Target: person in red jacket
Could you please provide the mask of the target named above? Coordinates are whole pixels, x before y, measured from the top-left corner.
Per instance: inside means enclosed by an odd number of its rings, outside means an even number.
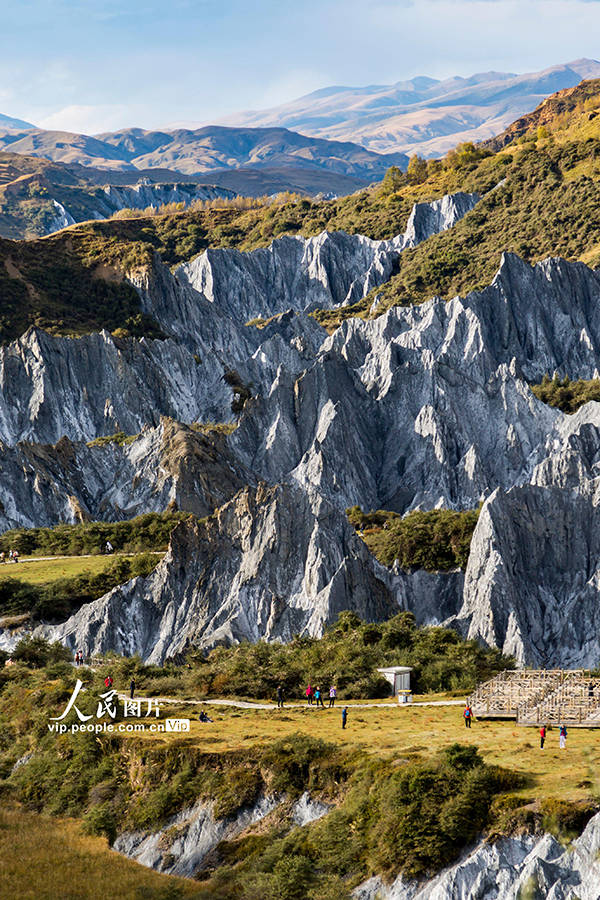
[[[473,715],[472,710],[469,704],[467,704],[463,712],[463,716],[465,721],[465,727],[470,728]]]
[[[546,726],[542,725],[540,729],[540,748],[543,749],[544,747],[545,740],[546,736]]]
[[[313,692],[312,688],[310,684],[308,684],[308,685],[305,692],[305,697],[306,695],[308,705],[312,705],[313,699]]]

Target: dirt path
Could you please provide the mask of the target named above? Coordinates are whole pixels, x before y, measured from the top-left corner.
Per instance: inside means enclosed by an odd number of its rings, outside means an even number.
[[[83,554],[56,556],[46,556],[20,557],[18,565],[27,563],[43,561],[66,560],[96,558],[100,557],[108,559],[120,556],[129,557],[140,555],[139,552],[116,552],[109,554]],[[151,555],[164,555],[167,551],[140,551],[143,553],[147,553]],[[16,565],[7,560],[5,565]]]
[[[232,707],[242,709],[273,710],[278,708],[275,703],[263,703],[224,699],[188,700],[177,698],[159,696],[151,698],[160,703],[187,705],[206,705]],[[416,701],[409,704],[401,704],[391,701],[369,703],[343,702],[338,699],[336,703],[336,708],[346,705],[354,709],[359,708],[407,708],[411,706],[460,706],[464,705],[464,700],[428,701]],[[306,702],[283,703],[285,709],[306,709],[310,708]],[[123,699],[128,699],[128,694],[120,692],[119,697]],[[148,699],[140,695],[135,699]],[[328,708],[328,698],[326,698],[325,708]],[[316,708],[314,704],[311,708]]]

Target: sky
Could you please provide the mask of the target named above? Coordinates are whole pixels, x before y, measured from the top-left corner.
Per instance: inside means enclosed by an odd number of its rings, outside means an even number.
[[[132,126],[156,128],[175,123],[210,123],[240,110],[263,109],[329,85],[387,84],[422,74],[440,78],[492,70],[524,73],[582,57],[600,58],[600,0],[331,0],[98,0],[4,0],[0,21],[0,112],[46,128],[96,133]]]

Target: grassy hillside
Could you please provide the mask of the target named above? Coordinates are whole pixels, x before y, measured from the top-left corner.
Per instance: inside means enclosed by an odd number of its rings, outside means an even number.
[[[448,299],[488,285],[499,267],[502,251],[512,251],[532,263],[551,256],[579,259],[593,266],[600,261],[600,119],[594,137],[561,143],[550,137],[506,148],[494,155],[473,163],[469,173],[463,166],[462,188],[475,189],[489,179],[498,185],[486,193],[480,203],[451,230],[431,238],[413,250],[406,251],[400,257],[398,271],[386,284],[360,303],[340,311],[323,312],[316,315],[320,322],[331,327],[354,315],[366,317],[375,295],[381,298],[377,316],[393,305],[410,305],[438,296]]]
[[[14,900],[23,900],[34,897],[38,900],[54,900],[58,897],[82,900],[95,900],[99,897],[118,897],[128,900],[143,898],[150,900],[181,900],[200,897],[200,888],[193,881],[159,874],[114,853],[108,846],[106,838],[86,834],[76,819],[60,818],[37,814],[17,805],[0,809],[0,869],[3,885]]]
[[[161,716],[182,715],[192,718],[189,734],[140,734],[133,736],[48,733],[48,717],[60,715],[72,691],[76,673],[59,662],[37,670],[22,664],[0,671],[0,787],[4,808],[0,841],[6,844],[17,827],[24,829],[3,868],[12,897],[46,896],[44,882],[52,883],[48,856],[77,874],[86,860],[99,886],[112,874],[124,897],[171,897],[190,896],[236,900],[349,900],[351,889],[371,874],[427,876],[453,860],[481,832],[492,835],[550,829],[565,842],[579,832],[597,807],[597,750],[593,733],[583,729],[570,732],[568,755],[559,758],[557,733],[551,729],[543,755],[539,750],[536,730],[516,729],[513,722],[476,722],[469,732],[462,725],[460,707],[349,706],[348,728],[341,730],[339,710],[288,707],[284,710],[211,707],[212,725],[197,722],[197,706],[161,701]],[[196,882],[169,881],[140,867],[136,883],[136,868],[103,848],[123,829],[156,828],[177,811],[200,798],[214,801],[217,816],[232,814],[264,793],[285,793],[284,803],[257,825],[218,845]],[[305,791],[332,806],[327,816],[300,829],[290,820],[291,804]],[[78,671],[87,689],[77,700],[82,712],[93,712],[105,672]],[[111,666],[117,689],[127,689],[130,674],[114,660]],[[58,849],[40,839],[41,828],[49,835],[69,835],[69,845]],[[29,879],[23,869],[24,835],[28,835]],[[27,752],[33,755],[15,770],[13,764]]]
[[[148,267],[155,251],[170,265],[192,258],[207,247],[236,247],[244,251],[266,245],[281,234],[313,235],[326,228],[359,232],[376,239],[389,238],[403,231],[413,203],[459,190],[477,191],[484,195],[477,207],[452,229],[401,255],[397,273],[377,293],[381,298],[378,315],[391,305],[417,303],[436,295],[448,298],[488,284],[498,268],[503,250],[513,251],[532,262],[553,254],[594,264],[600,263],[600,82],[587,82],[546,102],[543,125],[535,126],[536,116],[524,132],[507,139],[498,151],[488,146],[461,145],[442,160],[413,160],[406,174],[392,168],[381,184],[340,200],[320,202],[292,195],[247,204],[249,208],[226,202],[203,204],[195,209],[155,216],[85,223],[43,240],[27,242],[0,241],[0,294],[3,298],[0,337],[3,341],[19,335],[32,323],[59,334],[82,333],[103,327],[135,334],[158,334],[155,324],[141,316],[137,294],[125,281],[125,274]],[[355,306],[316,314],[322,323],[333,328],[346,316],[367,316],[373,296]]]
[[[154,569],[161,557],[154,554],[143,553],[133,556],[103,557],[37,562],[22,562],[17,565],[6,564],[0,567],[0,627],[23,625],[28,621],[63,622],[83,605],[102,596],[113,588],[136,576],[146,576]]]

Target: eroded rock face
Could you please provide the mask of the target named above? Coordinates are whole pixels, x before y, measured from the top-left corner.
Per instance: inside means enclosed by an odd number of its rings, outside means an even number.
[[[169,552],[150,576],[133,580],[83,608],[60,627],[43,626],[41,633],[92,655],[114,649],[126,655],[140,654],[144,659],[158,663],[192,645],[209,648],[218,643],[245,640],[291,640],[295,634],[321,635],[325,625],[337,619],[339,612],[349,608],[368,621],[380,621],[400,611],[386,570],[372,557],[343,514],[317,494],[285,485],[273,488],[261,485],[256,489],[245,489],[211,518],[198,523],[183,523],[174,531]]]
[[[175,508],[204,517],[229,499],[245,484],[252,483],[254,477],[230,454],[224,435],[214,431],[203,434],[164,417],[156,428],[146,428],[132,441],[89,445],[63,438],[54,445],[20,443],[14,447],[0,447],[2,459],[2,477],[0,481],[0,529],[48,526],[59,523],[95,520],[117,521],[147,512],[160,512],[168,508]]]
[[[267,248],[244,253],[229,249],[208,249],[194,260],[179,267],[176,274],[204,297],[234,318],[243,321],[258,317],[268,317],[291,308],[302,311],[317,307],[328,308],[354,303],[363,298],[371,290],[390,278],[398,255],[404,248],[414,246],[433,235],[450,228],[475,206],[479,199],[477,194],[458,193],[433,202],[416,204],[409,219],[406,232],[389,241],[374,241],[360,235],[349,235],[343,232],[330,233],[325,231],[316,237],[308,238],[284,236],[276,240]]]
[[[471,637],[479,638],[512,654],[522,663],[571,667],[595,665],[600,655],[599,625],[600,555],[600,483],[598,471],[600,456],[600,404],[590,402],[564,424],[549,445],[549,454],[536,467],[530,480],[505,492],[499,489],[493,492],[484,505],[472,540],[462,606],[453,622]]]
[[[153,832],[147,831],[126,832],[118,836],[113,846],[114,850],[141,864],[158,871],[180,876],[191,877],[203,868],[204,860],[221,841],[232,840],[252,825],[262,820],[282,802],[279,797],[262,797],[252,806],[241,809],[233,816],[222,819],[216,818],[213,812],[213,804],[200,801],[169,819],[163,828]]]
[[[481,843],[458,863],[445,870],[429,882],[419,884],[406,881],[401,877],[388,886],[376,876],[353,891],[356,900],[472,900],[477,897],[486,900],[518,900],[525,896],[538,896],[553,900],[598,900],[600,880],[600,813],[591,819],[582,835],[573,842],[572,849],[565,850],[550,834],[537,837],[504,838],[493,844]]]
[[[59,635],[95,653],[109,648],[162,660],[193,642],[208,647],[221,640],[289,639],[296,632],[316,634],[343,609],[352,608],[367,618],[383,618],[399,608],[414,611],[420,623],[445,622],[535,664],[596,665],[599,648],[595,639],[598,590],[596,523],[600,417],[593,403],[571,418],[539,402],[527,384],[547,372],[590,377],[597,372],[600,355],[600,275],[580,264],[552,258],[532,268],[509,253],[489,288],[449,302],[434,299],[418,307],[394,308],[376,320],[347,320],[330,337],[304,310],[313,303],[338,304],[363,291],[398,247],[452,224],[475,200],[455,196],[415,209],[406,235],[387,243],[340,235],[276,241],[269,249],[248,254],[214,250],[173,274],[159,260],[136,280],[144,307],[172,337],[165,341],[119,341],[104,333],[79,339],[51,338],[35,330],[0,351],[1,525],[42,524],[88,517],[115,519],[173,504],[203,516],[220,506],[210,525],[175,541],[168,558],[149,580],[129,584],[78,614]],[[484,502],[466,575],[386,572],[374,562],[347,524],[343,510],[351,505],[400,511],[439,506],[470,507]],[[232,419],[233,392],[249,398],[233,434],[209,437],[165,423],[160,414],[184,421]],[[118,431],[141,433],[131,444],[90,447],[82,441]],[[261,328],[243,324],[256,312],[270,316]],[[227,503],[246,484],[252,488]]]

